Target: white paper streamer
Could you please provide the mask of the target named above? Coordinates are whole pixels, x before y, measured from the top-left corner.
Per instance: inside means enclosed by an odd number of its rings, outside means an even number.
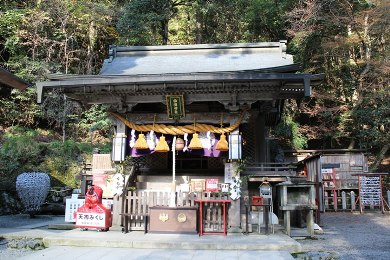
[[[129,144],[131,148],[133,148],[135,144],[135,140],[136,142],[135,137],[135,131],[133,128],[131,131],[131,136],[130,143]]]
[[[183,149],[183,153],[184,152],[188,150],[188,133],[185,133],[184,135],[185,145]]]

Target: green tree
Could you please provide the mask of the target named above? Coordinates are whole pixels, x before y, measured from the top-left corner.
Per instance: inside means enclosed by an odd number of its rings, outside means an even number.
[[[244,15],[244,21],[246,30],[243,35],[245,37],[245,41],[254,42],[273,41],[277,41],[287,39],[286,37],[287,29],[285,25],[285,19],[284,15],[286,11],[290,9],[295,1],[291,1],[287,0],[283,1],[273,0],[251,0],[249,1],[243,1],[247,3],[246,7],[243,13]]]
[[[156,45],[161,44],[165,45],[168,44],[169,28],[169,21],[177,14],[179,6],[187,4],[191,1],[184,0],[132,0],[123,9],[122,16],[118,19],[117,28],[121,35],[121,43],[132,45]]]
[[[390,5],[389,1],[338,1],[334,0],[318,1],[312,0],[299,3],[288,15],[290,26],[289,32],[293,40],[291,46],[296,52],[296,56],[308,72],[325,72],[325,84],[318,88],[313,88],[314,94],[311,100],[302,104],[301,108],[303,113],[313,118],[321,119],[322,123],[313,127],[317,139],[331,139],[330,146],[356,148],[368,148],[375,155],[373,167],[374,170],[389,148],[389,116],[387,103],[390,95],[389,82],[389,31],[390,19],[388,12]]]

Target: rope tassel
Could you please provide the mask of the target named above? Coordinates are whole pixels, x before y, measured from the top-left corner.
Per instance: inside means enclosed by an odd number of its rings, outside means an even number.
[[[155,151],[156,152],[168,152],[170,150],[165,138],[165,136],[161,136],[159,141],[156,146]]]
[[[228,148],[228,143],[225,135],[224,133],[220,136],[220,140],[217,142],[216,146],[216,150],[222,151],[226,151],[230,150]]]
[[[135,143],[134,146],[135,149],[142,150],[149,149],[149,147],[145,138],[144,134],[140,133],[142,134],[139,134],[138,138]]]
[[[193,150],[198,149],[203,149],[203,147],[200,139],[199,138],[198,134],[196,133],[194,133],[189,145],[188,148]]]

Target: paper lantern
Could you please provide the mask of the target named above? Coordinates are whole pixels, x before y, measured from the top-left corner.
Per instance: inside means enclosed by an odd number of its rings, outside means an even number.
[[[140,149],[142,150],[149,149],[149,147],[145,138],[144,134],[139,134],[138,138],[135,143],[134,146],[135,149]]]
[[[169,147],[165,139],[165,136],[161,136],[158,143],[157,144],[154,151],[157,152],[167,152],[169,151]]]
[[[226,137],[224,133],[222,133],[220,137],[220,139],[217,143],[216,146],[216,150],[223,151],[228,151],[229,147],[228,149],[228,143]]]
[[[242,139],[240,134],[230,134],[228,139],[229,147],[229,159],[232,160],[238,160],[242,159]]]
[[[188,148],[194,150],[199,149],[203,149],[202,143],[201,142],[199,138],[197,133],[194,133],[189,145]]]
[[[183,150],[185,145],[185,141],[181,138],[177,138],[176,141],[175,147],[176,151],[181,151]]]

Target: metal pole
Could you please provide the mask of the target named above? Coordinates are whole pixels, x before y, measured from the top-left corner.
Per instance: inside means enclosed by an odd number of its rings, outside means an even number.
[[[176,207],[176,182],[175,178],[176,174],[176,136],[174,136],[172,144],[172,151],[173,157],[172,155],[173,160],[172,167],[172,180],[171,191],[170,202],[169,206],[172,207]]]

